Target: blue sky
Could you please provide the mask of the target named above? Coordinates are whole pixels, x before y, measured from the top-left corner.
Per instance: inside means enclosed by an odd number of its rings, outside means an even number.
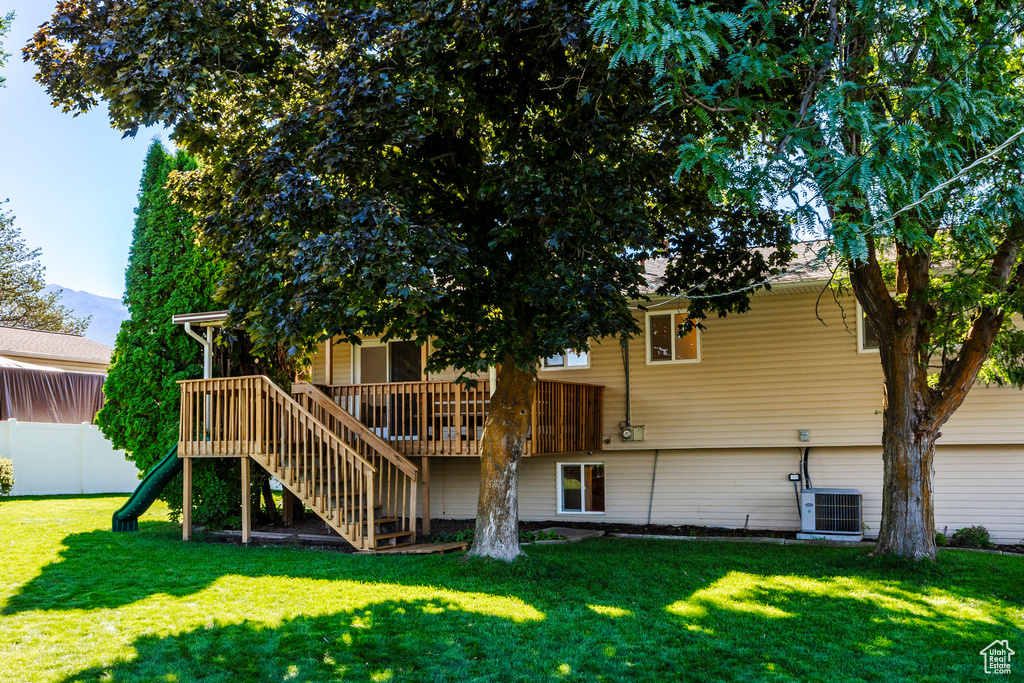
[[[41,247],[47,281],[64,287],[118,298],[122,296],[137,193],[145,152],[157,131],[140,131],[136,138],[121,139],[121,134],[110,127],[104,107],[77,118],[53,108],[44,90],[33,80],[34,66],[22,62],[20,50],[56,4],[56,0],[0,0],[0,15],[13,9],[17,13],[12,30],[4,40],[4,52],[13,53],[2,73],[7,79],[6,88],[0,89],[0,200],[9,199],[5,207],[12,211],[29,247]]]

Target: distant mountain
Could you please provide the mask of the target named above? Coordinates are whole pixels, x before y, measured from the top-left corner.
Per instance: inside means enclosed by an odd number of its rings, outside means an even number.
[[[49,292],[62,289],[61,303],[74,311],[76,317],[93,316],[84,337],[113,348],[121,323],[128,318],[128,311],[120,300],[62,287],[58,285],[53,284],[45,286],[44,291]]]

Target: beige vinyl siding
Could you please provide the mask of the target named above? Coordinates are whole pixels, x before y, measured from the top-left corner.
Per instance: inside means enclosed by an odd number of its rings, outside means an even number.
[[[604,384],[604,450],[643,450],[655,448],[762,448],[782,446],[880,445],[882,390],[881,370],[877,354],[857,352],[855,302],[848,297],[841,308],[828,293],[819,300],[815,292],[754,297],[749,313],[707,320],[701,338],[702,363],[647,364],[645,339],[637,338],[630,342],[632,424],[646,426],[646,442],[622,442],[617,425],[625,419],[624,373],[620,344],[614,339],[592,343],[589,368],[538,373],[541,378]],[[980,383],[942,431],[944,444],[1024,443],[1024,392],[1010,387],[986,387]],[[805,444],[799,441],[799,429],[810,429],[811,441]],[[676,306],[669,305],[652,310],[674,313]],[[843,309],[849,329],[844,326]]]
[[[350,384],[352,380],[352,346],[345,342],[333,345],[333,384]],[[325,343],[320,344],[312,359],[312,383],[317,384],[324,384],[326,380],[326,362]]]
[[[326,355],[325,350],[326,342],[321,342],[318,347],[312,358],[311,371],[311,381],[316,384],[322,384],[326,383],[326,375],[325,371],[326,363]]]
[[[658,524],[761,529],[795,530],[799,528],[795,490],[787,475],[798,471],[799,452],[791,447],[770,449],[696,450],[659,451],[651,523]],[[969,525],[985,525],[997,543],[1017,543],[1024,539],[1024,446],[958,447],[939,447],[935,463],[936,530],[950,532]],[[605,463],[606,514],[557,514],[556,463],[575,461],[566,457],[539,457],[523,460],[520,477],[519,518],[529,521],[575,521],[646,524],[655,453],[645,451],[637,453],[603,452],[575,460]],[[862,492],[867,537],[877,536],[881,517],[882,467],[880,451],[875,447],[811,449],[809,467],[813,485],[819,488],[856,488]],[[468,519],[475,517],[479,480],[479,460],[435,457],[431,461],[431,517]]]
[[[754,297],[749,313],[707,320],[701,339],[702,363],[647,364],[645,338],[634,338],[629,345],[632,392],[632,424],[646,426],[646,442],[622,442],[618,426],[625,418],[625,386],[621,348],[617,339],[597,340],[590,347],[590,368],[538,371],[539,378],[604,385],[604,451],[640,451],[656,449],[748,448],[866,446],[879,446],[881,430],[882,378],[877,353],[857,353],[856,303],[847,297],[840,308],[829,293],[819,298],[816,289],[805,287],[798,293],[786,292]],[[1024,392],[1010,387],[977,385],[942,431],[941,445],[1024,444]],[[351,382],[351,351],[348,345],[335,346],[335,383]],[[436,373],[431,379],[454,379],[455,372]],[[799,442],[800,429],[810,430],[810,442]],[[674,304],[651,309],[665,313],[677,311]],[[642,326],[643,316],[639,310],[636,317]]]
[[[354,368],[353,364],[355,351],[353,345],[346,343],[334,344],[333,350],[334,354],[333,365],[334,370],[333,383],[339,385],[353,383],[354,373]],[[325,367],[325,344],[321,343],[312,358],[312,381],[316,384],[323,384],[326,378]],[[440,372],[430,374],[429,379],[433,381],[454,381],[458,375],[452,367]],[[487,373],[479,373],[470,377],[476,379],[487,380]]]

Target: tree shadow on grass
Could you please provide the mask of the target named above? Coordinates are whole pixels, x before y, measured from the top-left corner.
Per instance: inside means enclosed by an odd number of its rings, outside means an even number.
[[[382,600],[323,615],[299,615],[271,621],[241,620],[231,623],[213,617],[210,622],[173,635],[145,635],[133,641],[134,656],[106,665],[89,668],[65,678],[66,683],[89,681],[132,683],[147,681],[434,681],[641,680],[645,681],[856,680],[899,681],[984,679],[973,642],[962,641],[1019,635],[999,629],[1007,624],[979,623],[969,619],[941,628],[927,622],[899,622],[887,607],[847,595],[832,595],[827,581],[802,599],[794,592],[802,587],[765,583],[766,577],[727,574],[682,602],[702,606],[700,615],[670,604],[669,609],[625,608],[589,603],[586,596],[567,596],[544,613],[536,612],[519,619],[496,613],[483,613],[457,596],[402,600]],[[742,582],[750,582],[757,601],[755,608],[743,601]]]
[[[59,613],[121,608],[158,596],[189,598],[191,613],[167,623],[193,629],[167,636],[142,636],[133,643],[139,656],[108,668],[86,670],[68,680],[162,680],[171,673],[179,680],[388,680],[544,679],[745,680],[773,677],[806,680],[915,680],[926,672],[937,680],[970,678],[977,673],[977,651],[994,639],[1024,640],[1019,618],[1024,576],[1019,558],[946,554],[937,568],[871,558],[859,550],[729,544],[606,540],[529,549],[532,558],[509,565],[449,556],[377,557],[298,549],[181,542],[175,525],[148,521],[137,535],[94,531],[64,537],[60,557],[21,586],[2,608],[4,617],[37,610]]]

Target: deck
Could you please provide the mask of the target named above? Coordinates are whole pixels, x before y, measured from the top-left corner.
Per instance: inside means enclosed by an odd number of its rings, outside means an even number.
[[[181,405],[178,457],[183,458],[183,539],[191,536],[192,463],[195,458],[241,458],[242,539],[245,544],[252,538],[249,488],[250,468],[254,462],[280,481],[290,496],[304,504],[358,550],[382,552],[416,545],[417,493],[422,486],[423,532],[429,533],[429,456],[480,456],[491,392],[486,381],[471,387],[453,382],[424,382],[317,387],[305,382],[294,382],[289,393],[264,376],[180,381]],[[538,455],[600,450],[603,386],[543,380],[538,382],[526,455]],[[419,455],[419,466],[407,459]]]
[[[343,409],[354,416],[404,456],[479,456],[491,395],[489,381],[481,380],[474,386],[453,382],[436,381],[322,386],[317,387]],[[603,386],[562,381],[538,380],[532,415],[532,422],[524,455],[529,456],[602,450]]]

